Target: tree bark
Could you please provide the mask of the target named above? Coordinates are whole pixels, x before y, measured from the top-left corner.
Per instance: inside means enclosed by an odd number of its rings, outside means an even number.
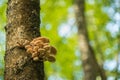
[[[85,0],[75,0],[75,9],[76,19],[78,27],[79,44],[79,45],[81,53],[82,64],[83,66],[85,76],[84,74],[84,80],[96,80],[97,77],[100,76],[102,80],[106,80],[106,78],[105,74],[98,64],[93,50],[89,43],[88,33],[87,30],[86,26],[85,13],[84,14],[85,10],[85,6],[84,8],[85,4]]]
[[[6,34],[6,45],[5,62],[5,67],[4,76],[4,80],[44,80],[44,65],[42,61],[33,61],[30,54],[26,53],[26,51],[24,48],[16,47],[17,43],[21,43],[21,39],[25,39],[30,41],[34,38],[40,36],[39,28],[40,20],[40,6],[39,8],[40,3],[39,0],[8,0],[7,17]]]

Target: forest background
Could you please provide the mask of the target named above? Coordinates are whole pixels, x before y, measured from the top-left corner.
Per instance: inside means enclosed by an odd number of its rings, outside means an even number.
[[[82,80],[84,74],[82,65],[81,56],[78,43],[78,30],[75,17],[75,12],[74,8],[75,8],[74,0],[41,0],[41,15],[40,13],[41,19],[41,25],[40,23],[41,32],[42,36],[45,36],[49,38],[51,42],[51,44],[55,46],[56,47],[58,52],[56,58],[57,59],[55,63],[45,62],[45,69],[46,75],[48,80]],[[94,49],[97,60],[100,65],[103,65],[103,67],[105,71],[107,76],[107,80],[116,80],[114,79],[120,80],[120,29],[120,0],[86,0],[85,5],[85,13],[87,24],[87,28],[90,40],[89,43],[92,47]],[[5,32],[4,27],[6,24],[6,14],[7,0],[0,0],[0,80],[3,80],[4,66],[5,43]]]

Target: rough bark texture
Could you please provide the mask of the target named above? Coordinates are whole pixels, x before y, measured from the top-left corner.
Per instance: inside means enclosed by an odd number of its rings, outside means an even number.
[[[84,80],[96,80],[97,76],[100,76],[102,80],[106,80],[106,77],[103,71],[99,66],[95,57],[94,52],[92,48],[89,44],[89,40],[87,32],[86,23],[84,12],[85,10],[84,5],[85,7],[85,0],[75,0],[75,4],[76,18],[77,23],[78,27],[79,44],[81,53],[81,57],[84,70],[85,76],[84,75]]]
[[[31,41],[34,38],[40,36],[39,28],[40,20],[39,16],[40,14],[40,9],[39,4],[40,4],[39,0],[8,0],[7,18],[6,34],[6,48],[5,61],[5,65],[4,80],[44,80],[44,66],[43,62],[38,62],[33,61],[30,54],[26,53],[26,50],[24,48],[16,47],[17,43],[20,42],[21,39],[26,39]]]

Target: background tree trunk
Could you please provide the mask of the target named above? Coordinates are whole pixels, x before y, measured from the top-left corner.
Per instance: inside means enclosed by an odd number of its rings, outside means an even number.
[[[102,80],[106,80],[106,77],[104,72],[99,66],[95,57],[95,56],[94,52],[92,48],[89,44],[88,31],[87,33],[86,22],[84,13],[85,11],[85,6],[84,8],[85,4],[85,0],[75,0],[75,4],[76,18],[77,23],[78,27],[79,44],[79,45],[81,53],[82,64],[83,66],[85,75],[84,76],[84,80],[96,80],[97,76],[100,76]]]
[[[39,16],[40,10],[40,6],[39,8],[40,3],[39,0],[8,0],[7,18],[8,19],[6,29],[6,48],[5,61],[5,65],[4,80],[44,80],[44,66],[43,62],[39,62],[39,61],[36,62],[32,60],[31,55],[27,54],[24,48],[22,48],[16,47],[17,43],[20,43],[21,39],[26,39],[31,41],[34,38],[40,36],[39,28],[40,20]]]

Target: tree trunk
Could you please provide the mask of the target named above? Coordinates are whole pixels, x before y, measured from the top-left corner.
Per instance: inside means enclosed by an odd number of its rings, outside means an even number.
[[[40,36],[39,28],[40,20],[40,6],[39,8],[40,3],[39,0],[8,0],[7,17],[6,35],[6,46],[5,61],[5,65],[4,80],[44,80],[44,65],[42,61],[33,61],[30,54],[26,53],[26,51],[24,48],[16,47],[17,43],[21,43],[21,39],[31,40],[36,37]]]
[[[84,80],[96,80],[97,77],[100,76],[102,80],[106,80],[106,77],[103,71],[99,66],[95,57],[95,56],[94,52],[92,48],[89,44],[88,31],[87,33],[86,22],[84,13],[85,11],[85,6],[84,8],[85,4],[85,0],[75,0],[75,7],[76,19],[78,27],[79,44],[79,45],[81,53],[82,64],[84,69],[84,75],[85,73],[84,78]]]

